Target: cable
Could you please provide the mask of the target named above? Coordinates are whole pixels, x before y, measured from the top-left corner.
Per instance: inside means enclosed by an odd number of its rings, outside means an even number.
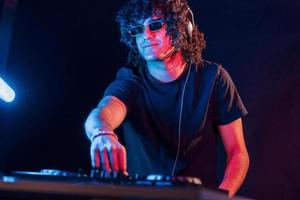
[[[183,102],[184,98],[185,90],[190,73],[191,69],[191,63],[190,61],[189,66],[188,73],[186,78],[182,92],[180,107],[179,119],[178,128],[178,142],[176,158],[174,162],[174,163],[171,175],[174,176],[175,170],[178,160],[180,152],[181,138],[181,124],[182,116]]]

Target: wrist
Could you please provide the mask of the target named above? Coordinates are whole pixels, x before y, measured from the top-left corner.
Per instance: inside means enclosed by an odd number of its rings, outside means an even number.
[[[118,139],[118,138],[117,134],[113,133],[115,132],[111,130],[106,130],[97,128],[97,129],[94,130],[90,138],[90,141],[93,142],[97,137],[102,136],[113,136],[117,141]]]

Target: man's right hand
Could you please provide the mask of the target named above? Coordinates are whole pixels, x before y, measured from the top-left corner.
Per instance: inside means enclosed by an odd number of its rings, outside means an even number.
[[[106,130],[113,130],[117,128],[123,121],[127,113],[127,109],[125,105],[121,100],[116,97],[112,96],[105,96],[100,102],[97,108],[93,109],[89,115],[85,123],[85,130],[88,137],[92,142],[90,149],[91,161],[92,166],[96,168],[100,168],[104,169],[108,172],[114,171],[116,172],[120,172],[125,175],[127,175],[126,162],[126,150],[124,146],[117,140],[117,138],[111,135],[100,135],[93,139],[93,133],[97,130],[101,129]]]
[[[105,169],[108,172],[117,172],[127,176],[128,175],[127,171],[126,160],[126,150],[124,146],[113,136],[109,135],[103,135],[96,137],[92,142],[90,150],[91,160],[92,167]]]

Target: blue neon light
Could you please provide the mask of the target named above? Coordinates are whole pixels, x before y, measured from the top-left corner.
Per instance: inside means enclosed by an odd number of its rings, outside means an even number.
[[[0,77],[0,98],[6,102],[11,102],[13,101],[15,97],[15,93],[13,89]]]

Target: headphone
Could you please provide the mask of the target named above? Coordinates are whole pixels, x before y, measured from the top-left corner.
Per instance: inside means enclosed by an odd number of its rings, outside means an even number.
[[[193,37],[192,34],[193,36],[194,25],[195,27],[194,17],[193,13],[189,6],[188,5],[187,9],[189,13],[189,17],[190,19],[187,25],[187,34],[190,42],[191,40],[192,42]]]
[[[192,11],[188,5],[187,8],[189,15],[188,17],[189,19],[186,29],[188,37],[188,41],[191,42],[192,42],[193,38],[193,32],[195,24],[194,20],[194,16]],[[174,52],[175,48],[174,48],[164,56],[168,56],[170,55]]]

